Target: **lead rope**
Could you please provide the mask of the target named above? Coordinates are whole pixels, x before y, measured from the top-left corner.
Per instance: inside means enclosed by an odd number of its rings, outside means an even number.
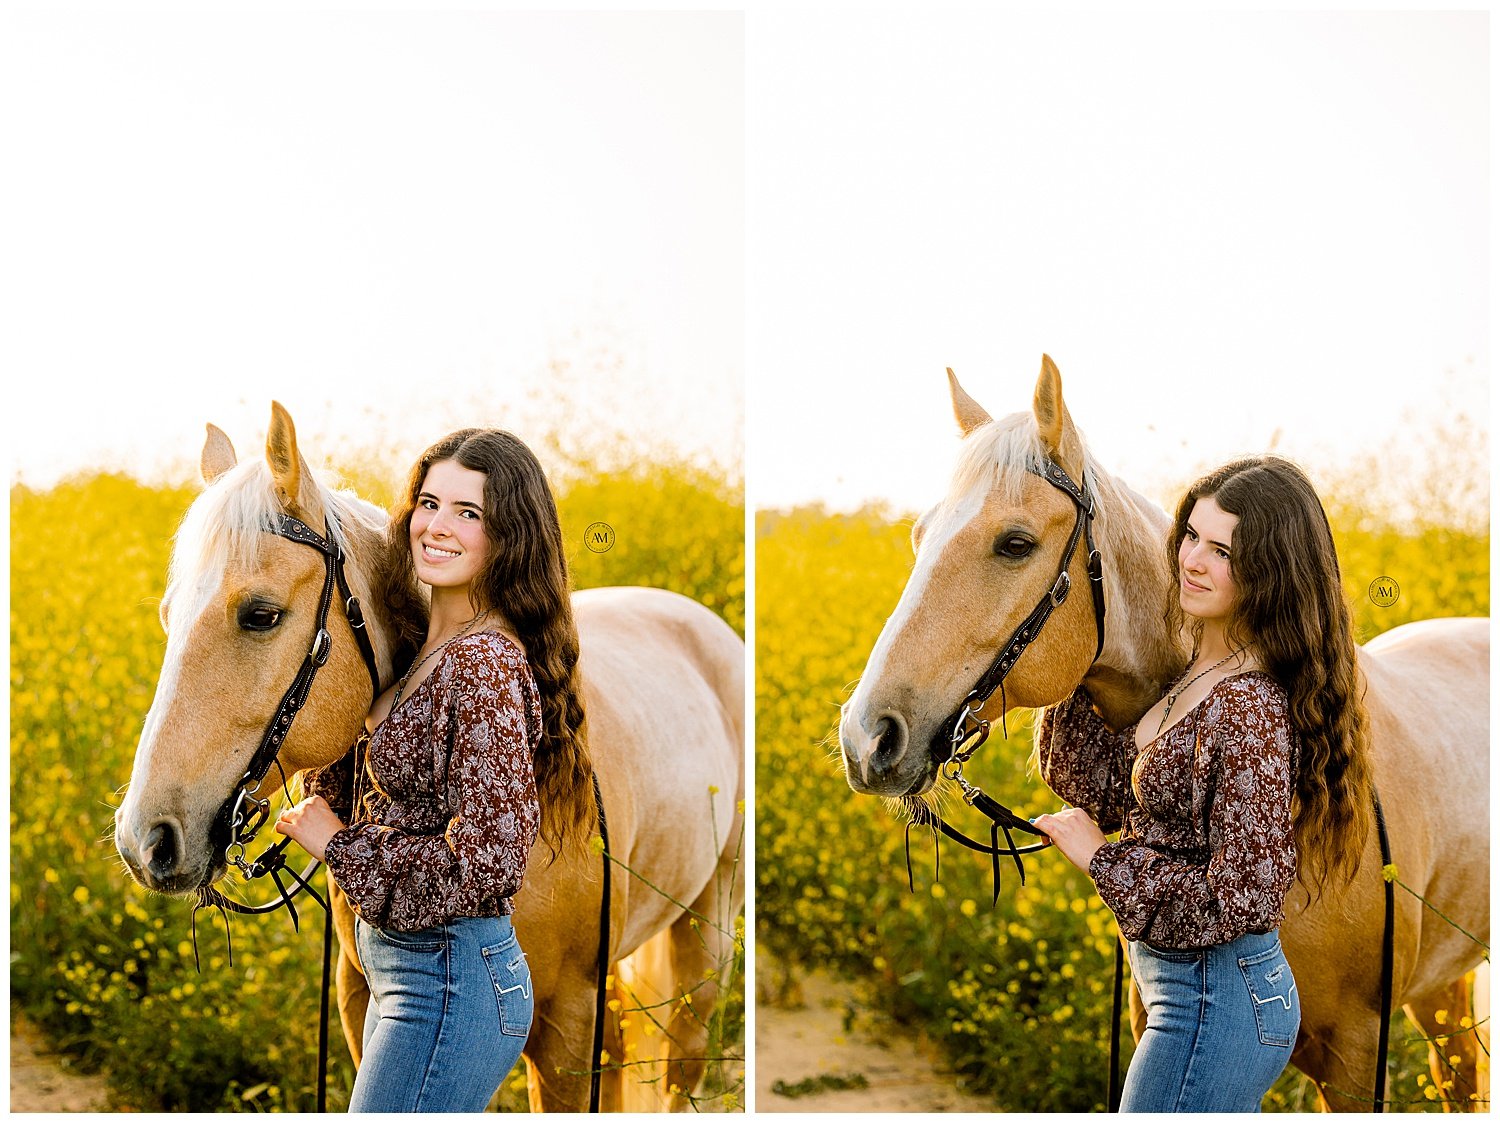
[[[603,1038],[606,1009],[609,956],[611,878],[608,831],[604,806],[596,772],[593,772],[593,784],[602,846],[602,882],[597,969],[598,973],[592,1059],[591,1064],[590,1113],[600,1113]]]
[[[1117,934],[1115,942],[1115,963],[1112,1004],[1108,1094],[1108,1111],[1118,1112],[1121,1095],[1119,1070],[1120,1052],[1120,1022],[1122,1007],[1124,948]]]
[[[1384,1112],[1384,1103],[1393,983],[1394,939],[1394,882],[1381,876],[1384,886],[1384,921],[1382,937],[1382,965],[1380,1022],[1377,1067],[1374,1089],[1373,1112]],[[1382,806],[1377,791],[1374,802],[1376,822],[1382,857],[1382,871],[1392,864],[1392,855]]]
[[[326,1114],[326,1103],[329,1035],[329,987],[331,971],[331,951],[333,928],[331,908],[325,908],[325,917],[320,994],[319,1046],[316,1112]],[[327,879],[331,883],[332,877],[330,872]],[[331,898],[331,888],[327,888],[329,893]]]

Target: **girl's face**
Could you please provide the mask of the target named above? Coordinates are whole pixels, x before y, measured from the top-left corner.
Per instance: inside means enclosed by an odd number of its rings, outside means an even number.
[[[421,485],[410,523],[410,542],[417,578],[435,589],[467,587],[481,571],[490,556],[490,546],[482,521],[485,474],[462,466],[450,459],[431,464]]]
[[[1236,585],[1231,574],[1230,561],[1233,534],[1240,517],[1222,510],[1211,496],[1196,500],[1188,518],[1185,532],[1178,551],[1180,604],[1184,613],[1205,620],[1227,620],[1232,611],[1236,595]]]

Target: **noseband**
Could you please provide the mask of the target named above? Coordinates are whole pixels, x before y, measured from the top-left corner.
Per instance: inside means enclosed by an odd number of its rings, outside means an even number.
[[[226,856],[248,879],[270,874],[281,892],[281,898],[264,906],[246,906],[230,900],[207,885],[199,890],[201,902],[243,913],[264,913],[285,906],[296,916],[290,899],[277,874],[286,864],[282,853],[291,839],[282,839],[253,862],[246,859],[246,848],[270,817],[270,799],[258,799],[254,794],[273,764],[296,716],[307,701],[316,672],[326,663],[333,643],[326,626],[335,588],[342,599],[344,611],[371,679],[372,699],[380,693],[379,669],[358,598],[352,594],[344,569],[345,556],[333,537],[330,524],[325,523],[326,536],[321,536],[295,517],[279,513],[267,530],[285,539],[314,548],[324,557],[325,573],[311,646],[289,688],[285,692],[233,794],[222,804],[210,836],[227,835]],[[319,863],[315,859],[300,876],[288,871],[302,889]]]
[[[935,741],[934,749],[947,752],[938,765],[941,774],[959,785],[964,801],[992,820],[989,845],[959,832],[916,798],[906,800],[911,816],[907,829],[907,871],[911,886],[910,829],[912,823],[931,827],[972,850],[991,855],[995,900],[999,900],[1000,856],[1013,857],[1022,885],[1026,879],[1021,855],[1047,848],[1049,841],[1017,848],[1010,831],[1014,829],[1040,837],[1046,837],[1026,820],[966,780],[962,768],[989,737],[990,722],[978,716],[997,689],[1002,697],[1002,724],[1004,720],[1004,680],[1029,646],[1037,639],[1051,614],[1067,600],[1072,584],[1068,569],[1081,538],[1087,547],[1087,564],[1097,635],[1095,662],[1103,651],[1106,609],[1103,588],[1102,559],[1094,541],[1093,528],[1096,506],[1085,480],[1076,485],[1059,465],[1045,456],[1041,470],[1028,466],[1028,470],[1067,495],[1075,505],[1075,522],[1059,561],[1058,572],[1049,589],[1025,620],[1018,626],[956,711],[944,723],[951,729],[946,742]],[[999,834],[1004,831],[1006,846],[1000,847]]]

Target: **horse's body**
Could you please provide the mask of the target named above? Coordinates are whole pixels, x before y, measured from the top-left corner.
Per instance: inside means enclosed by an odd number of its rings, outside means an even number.
[[[606,1070],[601,1094],[604,1109],[683,1108],[703,1073],[707,1018],[732,951],[734,919],[743,903],[739,802],[743,797],[743,642],[719,617],[685,597],[652,588],[612,588],[575,594],[590,751],[603,795],[613,866],[609,946],[617,996],[626,1010],[691,994],[692,999],[652,1013],[665,1031],[648,1043],[610,1028],[605,1044],[612,1057],[660,1062]],[[165,663],[133,768],[130,790],[116,817],[117,847],[139,881],[154,889],[184,894],[223,876],[225,842],[210,830],[311,640],[310,620],[324,568],[315,551],[262,532],[268,512],[285,511],[321,532],[326,520],[345,545],[351,587],[363,603],[383,684],[392,681],[392,627],[370,595],[369,562],[380,551],[385,516],[370,505],[316,484],[297,451],[289,416],[275,406],[266,461],[236,465],[226,438],[211,426],[202,466],[212,485],[195,503],[179,533],[162,620],[170,623]],[[535,979],[536,1015],[525,1050],[533,1110],[584,1110],[589,1099],[603,858],[584,845],[566,850],[553,861],[538,843],[516,902],[515,924]],[[337,606],[330,617],[331,653],[280,752],[287,774],[336,761],[360,732],[370,700],[370,681]],[[368,992],[354,952],[352,912],[334,891],[340,1013],[351,1052],[358,1063]],[[270,631],[247,632],[240,624],[251,604],[280,609],[287,623]],[[273,768],[260,794],[280,787]]]
[[[840,721],[840,736],[849,783],[857,791],[890,796],[918,796],[931,789],[947,750],[947,722],[992,657],[1053,581],[1075,513],[1070,499],[1026,469],[1049,457],[1094,493],[1108,613],[1103,651],[1093,663],[1096,639],[1082,548],[1067,564],[1074,588],[1005,681],[1010,708],[1054,706],[1083,682],[1108,724],[1123,729],[1158,699],[1187,661],[1187,640],[1167,633],[1161,612],[1175,580],[1166,563],[1167,515],[1103,471],[1087,452],[1065,409],[1056,367],[1045,357],[1032,412],[994,421],[952,379],[951,390],[965,444],[949,495],[918,521],[915,570]],[[1401,881],[1474,936],[1488,941],[1489,831],[1488,784],[1488,620],[1456,619],[1415,622],[1385,633],[1360,650],[1375,776]],[[1378,840],[1372,831],[1357,877],[1347,891],[1328,890],[1316,903],[1296,884],[1288,894],[1282,938],[1302,996],[1304,1020],[1292,1061],[1318,1083],[1326,1108],[1368,1110],[1375,1077],[1378,1038],[1383,888]],[[1471,1007],[1464,976],[1479,964],[1484,949],[1398,888],[1393,998],[1431,1035],[1453,1034]],[[1473,1033],[1458,1033],[1433,1052],[1433,1074],[1457,1101],[1487,1094],[1475,1069],[1481,1047]],[[1001,703],[997,693],[981,714],[997,722]],[[1133,1001],[1137,1037],[1145,1017]]]

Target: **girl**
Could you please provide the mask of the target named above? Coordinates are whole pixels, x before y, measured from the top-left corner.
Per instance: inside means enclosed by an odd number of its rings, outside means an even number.
[[[364,1053],[351,1098],[350,1111],[482,1111],[518,1058],[530,1028],[533,1005],[530,975],[509,916],[538,830],[554,854],[591,822],[592,798],[567,571],[555,501],[535,456],[509,433],[467,428],[429,448],[413,470],[407,494],[391,525],[387,600],[420,630],[421,645],[404,677],[377,699],[369,716],[365,771],[354,783],[364,798],[343,798],[350,766],[341,762],[307,781],[308,798],[281,815],[276,827],[325,863],[356,913],[356,944],[371,992],[364,1033]],[[430,609],[424,612],[415,582],[430,585]],[[355,809],[347,826],[329,803]]]
[[[1180,679],[1135,725],[1116,733],[1098,718],[1083,687],[1045,715],[1038,730],[1042,778],[1073,807],[1035,820],[1070,861],[1090,875],[1128,942],[1132,974],[1147,1010],[1147,1022],[1122,1089],[1121,1111],[1254,1111],[1288,1061],[1300,1022],[1300,1001],[1278,937],[1285,894],[1300,874],[1311,890],[1351,881],[1373,819],[1373,794],[1353,637],[1327,517],[1307,477],[1289,461],[1264,456],[1231,463],[1196,482],[1178,506],[1168,548],[1179,581],[1167,608],[1174,630],[1186,621],[1194,640],[1194,656]],[[1103,831],[1121,828],[1121,840],[1107,843]]]

